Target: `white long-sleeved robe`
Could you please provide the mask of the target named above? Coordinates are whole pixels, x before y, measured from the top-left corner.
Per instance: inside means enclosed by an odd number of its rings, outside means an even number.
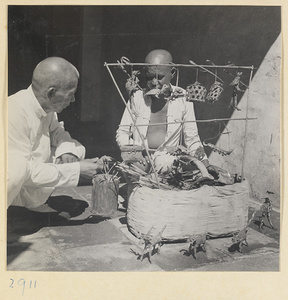
[[[65,153],[72,153],[82,160],[85,156],[85,148],[78,142],[72,138],[57,119],[57,114],[52,112],[47,114],[41,107],[34,94],[31,85],[27,90],[22,90],[8,97],[8,160],[7,193],[8,205],[24,206],[28,208],[33,208],[43,205],[56,187],[77,186],[80,174],[80,163],[78,162],[63,164],[57,164],[53,163],[54,159]]]
[[[191,154],[201,160],[208,159],[203,149],[203,146],[199,138],[197,125],[195,119],[194,107],[192,102],[187,102],[185,96],[180,96],[170,101],[169,99],[167,115],[167,131],[164,142],[158,149],[166,149],[164,147],[177,146],[181,143],[182,133],[183,135],[183,144],[189,149]],[[132,113],[136,125],[145,125],[143,126],[138,126],[140,132],[147,146],[148,145],[146,137],[151,113],[151,101],[150,96],[143,97],[143,92],[139,90],[135,92],[128,104]],[[133,122],[127,108],[125,108],[119,127],[116,133],[116,140],[119,147],[130,144],[141,145],[142,143],[138,131],[133,126]],[[181,91],[185,95],[185,90],[178,87],[176,88]],[[175,91],[176,87],[172,85],[173,92]]]

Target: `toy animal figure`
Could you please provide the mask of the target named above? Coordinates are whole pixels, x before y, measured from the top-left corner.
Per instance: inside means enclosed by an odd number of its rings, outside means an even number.
[[[259,217],[260,221],[259,228],[260,232],[262,230],[265,224],[264,221],[264,220],[266,217],[268,221],[271,228],[275,230],[277,229],[277,228],[273,226],[271,219],[272,203],[272,201],[267,197],[266,197],[264,202],[260,208],[260,211],[261,215]]]
[[[197,235],[189,236],[186,242],[189,243],[190,243],[188,250],[188,255],[193,255],[195,259],[197,259],[196,256],[197,249],[201,248],[203,251],[204,252],[206,253],[206,243],[207,237],[206,239],[206,234],[202,234],[204,235]]]
[[[233,81],[229,84],[229,85],[233,87],[233,91],[232,96],[230,102],[229,108],[232,108],[234,111],[235,109],[239,111],[240,109],[237,107],[238,103],[238,94],[239,92],[243,92],[246,90],[242,90],[240,87],[240,82],[241,84],[240,78],[242,74],[242,72],[237,72],[237,74]]]
[[[203,178],[206,178],[212,180],[215,178],[210,174],[209,174],[205,166],[201,161],[194,157],[190,155],[184,155],[186,154],[179,156],[179,162],[183,163],[184,164],[188,165],[192,163],[194,163],[201,172]]]
[[[245,227],[245,228],[238,232],[234,233],[233,232],[232,242],[232,246],[234,245],[238,245],[238,250],[241,254],[242,253],[242,249],[243,245],[247,246],[248,248],[247,236],[248,228],[254,217],[256,213],[256,210],[252,215],[252,216]]]
[[[151,258],[153,250],[157,250],[157,254],[161,253],[160,252],[160,249],[162,245],[162,234],[166,227],[166,224],[161,231],[154,236],[151,236],[150,233],[154,227],[153,225],[146,235],[144,235],[141,239],[144,243],[144,248],[141,255],[140,256],[141,261],[142,261],[145,255],[148,254],[148,259],[151,264]]]
[[[213,176],[209,174],[205,166],[200,159],[201,158],[197,159],[197,158],[192,156],[187,148],[183,147],[185,146],[178,145],[178,146],[170,151],[167,152],[178,157],[179,161],[180,162],[186,165],[188,165],[194,163],[201,172],[202,176],[203,177],[214,180],[213,179]],[[201,153],[204,153],[204,151],[202,147],[201,146],[201,150],[200,147],[196,150],[201,151]]]
[[[143,90],[142,89],[138,83],[139,81],[138,76],[140,73],[140,71],[132,71],[130,75],[125,68],[125,66],[130,65],[131,65],[131,63],[129,59],[127,57],[123,56],[120,58],[120,62],[119,60],[117,60],[118,66],[128,77],[128,79],[125,85],[126,89],[130,98],[135,91],[139,90]]]
[[[170,96],[170,99],[173,100],[177,99],[177,98],[186,96],[186,92],[182,89],[178,87],[175,87]]]
[[[139,80],[137,75],[139,75],[140,71],[132,71],[132,75],[128,78],[126,82],[125,87],[128,93],[129,97],[131,97],[135,91],[140,90],[139,83],[138,85]]]
[[[211,148],[212,151],[218,153],[223,156],[226,156],[231,154],[233,150],[234,149],[230,150],[225,150],[218,147],[213,144],[209,143],[206,143],[204,140],[203,142],[203,146],[205,146]]]

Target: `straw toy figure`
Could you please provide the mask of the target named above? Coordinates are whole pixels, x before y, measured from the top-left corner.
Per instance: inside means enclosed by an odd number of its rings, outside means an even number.
[[[233,87],[233,91],[232,96],[230,102],[229,108],[232,108],[234,111],[235,109],[239,111],[242,110],[237,107],[238,103],[238,94],[239,92],[243,92],[246,90],[241,89],[240,86],[241,83],[240,78],[242,74],[242,72],[237,72],[237,74],[233,81],[229,84],[229,85]]]
[[[205,248],[207,238],[206,234],[200,235],[199,233],[198,235],[194,235],[189,237],[188,238],[186,242],[189,243],[190,243],[187,253],[187,255],[193,255],[193,256],[196,260],[197,256],[196,258],[197,249],[201,249],[202,251],[206,253],[206,246]]]
[[[160,253],[160,249],[162,245],[162,234],[166,227],[166,224],[161,231],[154,236],[149,235],[154,227],[153,225],[146,235],[142,236],[141,239],[144,243],[144,248],[140,257],[141,261],[142,261],[145,255],[148,254],[148,259],[151,264],[151,259],[152,253],[155,249],[156,250],[158,255]]]
[[[271,219],[272,203],[272,201],[267,197],[266,197],[264,202],[260,208],[260,211],[261,215],[259,217],[260,224],[259,225],[259,230],[261,231],[263,228],[265,224],[264,221],[266,217],[267,219],[269,224],[272,229],[276,230],[277,228],[273,226]]]
[[[256,210],[252,215],[252,216],[245,227],[241,230],[239,232],[233,233],[232,242],[232,246],[238,246],[238,250],[241,254],[242,253],[242,249],[243,245],[247,246],[248,248],[247,236],[248,228],[254,217],[256,213]]]

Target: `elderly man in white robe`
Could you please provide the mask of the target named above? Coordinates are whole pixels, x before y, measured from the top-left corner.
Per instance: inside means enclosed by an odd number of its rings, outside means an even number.
[[[8,97],[8,163],[7,186],[7,206],[23,206],[31,210],[43,212],[55,211],[45,203],[56,187],[73,187],[78,185],[80,175],[90,178],[102,170],[104,161],[110,157],[85,159],[85,148],[77,141],[71,138],[70,134],[65,130],[63,124],[57,120],[57,114],[70,105],[75,99],[74,95],[76,91],[79,77],[79,72],[71,63],[61,57],[51,57],[45,59],[38,64],[34,70],[32,78],[32,84],[26,89],[20,91]]]

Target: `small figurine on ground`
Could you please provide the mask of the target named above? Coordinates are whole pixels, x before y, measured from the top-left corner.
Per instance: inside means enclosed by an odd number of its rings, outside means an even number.
[[[238,250],[241,254],[242,253],[242,249],[243,245],[247,246],[248,248],[247,236],[248,228],[254,217],[256,213],[256,210],[252,215],[252,216],[245,227],[246,228],[244,228],[238,232],[233,233],[232,241],[232,245],[231,247],[235,245],[236,246],[238,246]]]
[[[189,243],[190,243],[187,254],[190,255],[192,254],[195,259],[197,259],[196,254],[198,248],[202,249],[206,254],[206,243],[207,237],[206,239],[206,234],[201,234],[203,235],[197,234],[199,235],[195,235],[188,237],[188,238],[186,242]]]
[[[183,249],[179,251],[181,252],[185,252],[183,254],[187,256],[193,255],[194,258],[197,259],[196,254],[196,253],[199,248],[204,252],[206,253],[206,242],[207,238],[206,234],[195,234],[197,235],[192,235],[187,238],[186,243],[189,243],[189,247],[188,250]]]
[[[158,255],[159,253],[160,255],[160,249],[163,243],[162,242],[162,234],[166,227],[166,224],[161,231],[154,236],[151,236],[150,233],[154,227],[153,225],[147,234],[142,237],[141,238],[144,244],[144,248],[141,255],[140,256],[141,261],[142,261],[145,255],[148,254],[148,259],[151,264],[151,258],[153,250],[156,250]]]
[[[272,229],[277,230],[277,228],[273,226],[271,219],[272,203],[272,201],[267,197],[266,197],[264,202],[260,208],[260,210],[259,210],[261,215],[259,217],[260,224],[259,225],[259,230],[261,231],[263,228],[265,224],[264,221],[266,217],[267,219],[269,224]]]

